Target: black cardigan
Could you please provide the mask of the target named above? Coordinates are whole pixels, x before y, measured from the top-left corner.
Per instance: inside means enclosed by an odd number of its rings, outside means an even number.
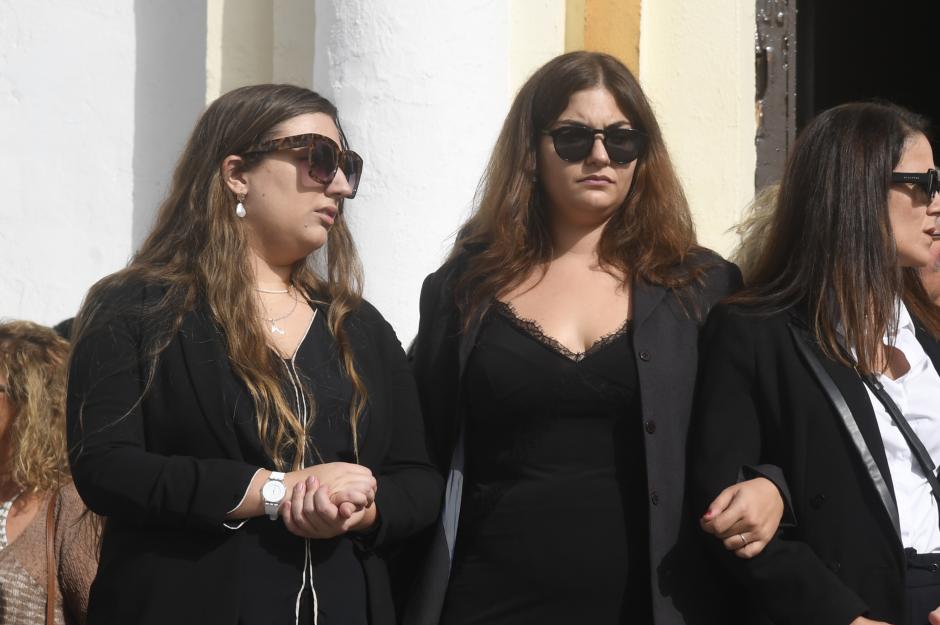
[[[711,314],[703,334],[701,374],[692,429],[690,467],[693,506],[701,508],[720,490],[736,481],[738,466],[763,462],[780,466],[788,482],[796,525],[782,528],[761,554],[750,560],[742,560],[713,544],[714,555],[733,571],[745,587],[737,596],[750,608],[751,622],[802,625],[847,625],[858,615],[893,623],[904,622],[904,589],[905,561],[898,532],[891,518],[898,516],[883,444],[866,388],[855,370],[824,357],[808,331],[802,317],[794,311],[763,315],[737,307],[718,306]],[[918,329],[918,338],[936,367],[940,368],[940,344]],[[825,375],[819,376],[810,366],[804,349],[813,354]],[[854,439],[845,419],[856,424],[858,435]]]
[[[686,437],[695,386],[699,332],[705,315],[715,302],[736,290],[742,284],[738,268],[710,252],[705,251],[689,256],[688,263],[704,267],[703,280],[679,291],[637,280],[633,288],[633,339],[639,379],[649,495],[650,559],[653,611],[656,625],[719,622],[725,618],[717,614],[723,606],[695,536],[702,531],[690,522],[691,516],[685,509]],[[476,340],[478,324],[465,330],[461,324],[452,291],[464,261],[458,260],[447,264],[425,280],[421,294],[419,331],[410,353],[434,461],[444,475],[449,470],[462,416],[461,376]],[[447,508],[434,534],[426,561],[422,563],[405,614],[405,625],[435,625],[444,599],[450,563],[443,526],[456,522]],[[447,501],[458,497],[452,492]]]
[[[69,376],[68,431],[71,464],[76,486],[89,509],[106,517],[99,570],[90,595],[88,623],[214,623],[235,623],[239,532],[222,526],[227,512],[237,506],[257,468],[242,460],[230,415],[224,414],[224,376],[232,376],[222,338],[203,305],[185,315],[180,328],[161,354],[148,392],[141,398],[148,359],[145,348],[159,331],[139,314],[161,300],[164,290],[151,285],[113,291],[105,298],[104,309],[113,319],[81,339],[74,347]],[[440,508],[442,480],[428,459],[417,393],[404,354],[391,326],[365,301],[345,322],[357,367],[368,391],[368,430],[360,445],[360,462],[376,474],[379,527],[368,541],[359,541],[358,551],[367,577],[370,623],[384,625],[395,622],[386,558],[388,548],[432,523]]]

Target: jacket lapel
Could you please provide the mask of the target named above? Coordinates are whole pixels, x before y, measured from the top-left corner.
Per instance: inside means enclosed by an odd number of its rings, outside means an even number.
[[[854,370],[833,361],[823,355],[811,334],[798,323],[790,323],[789,327],[796,346],[806,362],[810,370],[821,386],[837,416],[843,424],[870,478],[871,483],[881,502],[896,536],[900,541],[900,527],[897,507],[882,440],[871,404],[862,382]]]
[[[179,332],[180,342],[184,360],[194,393],[209,428],[228,457],[241,459],[242,455],[230,420],[226,422],[227,411],[223,393],[223,382],[226,376],[231,374],[227,363],[227,359],[220,335],[207,311],[200,307],[186,314],[183,318]]]
[[[633,313],[633,326],[634,330],[638,329],[660,303],[666,294],[667,288],[662,286],[654,285],[650,284],[644,280],[637,278],[634,284],[632,305]]]

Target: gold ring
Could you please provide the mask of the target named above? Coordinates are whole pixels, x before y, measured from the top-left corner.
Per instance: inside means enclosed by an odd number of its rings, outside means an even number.
[[[747,540],[743,534],[739,534],[738,536],[742,541],[742,548],[747,546],[749,544]]]

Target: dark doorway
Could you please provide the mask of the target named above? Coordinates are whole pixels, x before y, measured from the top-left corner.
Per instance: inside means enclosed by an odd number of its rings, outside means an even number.
[[[940,23],[940,3],[936,0],[916,0],[859,2],[855,0],[806,0],[798,3],[797,22],[797,127],[801,128],[816,114],[837,104],[857,100],[884,99],[902,105],[928,117],[936,124],[940,122],[940,89],[938,85],[938,27]],[[933,140],[935,162],[938,154],[938,143]]]
[[[933,123],[932,141],[935,162],[940,164],[940,91],[937,73],[939,52],[940,0],[874,0],[866,2],[855,0],[756,0],[757,16],[757,100],[758,115],[756,189],[780,180],[785,158],[799,129],[821,111],[844,102],[877,99],[892,101],[928,117]]]

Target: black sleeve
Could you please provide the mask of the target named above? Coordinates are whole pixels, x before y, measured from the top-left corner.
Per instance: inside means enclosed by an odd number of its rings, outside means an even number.
[[[376,502],[381,519],[378,529],[370,541],[377,548],[413,535],[433,523],[440,511],[443,492],[443,479],[429,459],[417,390],[403,350],[392,328],[382,320],[384,365],[388,373],[389,395],[386,409],[392,438],[388,452],[376,474],[377,483]]]
[[[142,397],[146,384],[141,363],[148,357],[141,354],[139,323],[125,316],[100,324],[74,346],[69,368],[67,407],[67,431],[70,462],[76,488],[87,506],[97,514],[137,524],[170,527],[189,527],[222,531],[225,517],[241,500],[257,468],[235,460],[162,455],[148,451],[145,422],[155,416],[144,413]]]
[[[445,284],[448,280],[443,270],[427,276],[422,286],[420,300],[420,315],[418,332],[409,350],[409,359],[419,394],[431,458],[443,476],[450,467],[452,448],[455,439],[459,368],[458,355],[460,330],[456,307],[450,300],[452,292]]]
[[[741,467],[762,464],[762,437],[776,435],[776,427],[765,420],[759,409],[761,386],[758,375],[756,351],[760,345],[753,327],[760,322],[730,313],[726,307],[718,306],[709,318],[703,334],[698,390],[690,435],[690,489],[694,510],[702,509],[726,487],[736,482]],[[720,541],[703,539],[707,549],[745,585],[755,604],[760,606],[771,620],[779,625],[847,625],[867,609],[865,603],[823,564],[809,545],[801,541],[797,531],[783,528],[759,555],[749,560],[741,559],[722,547]]]
[[[776,465],[768,464],[762,464],[754,466],[742,466],[739,481],[751,480],[762,477],[770,481],[775,485],[779,492],[784,505],[784,509],[780,524],[782,526],[792,526],[796,525],[796,517],[792,502],[788,484],[782,469]]]

